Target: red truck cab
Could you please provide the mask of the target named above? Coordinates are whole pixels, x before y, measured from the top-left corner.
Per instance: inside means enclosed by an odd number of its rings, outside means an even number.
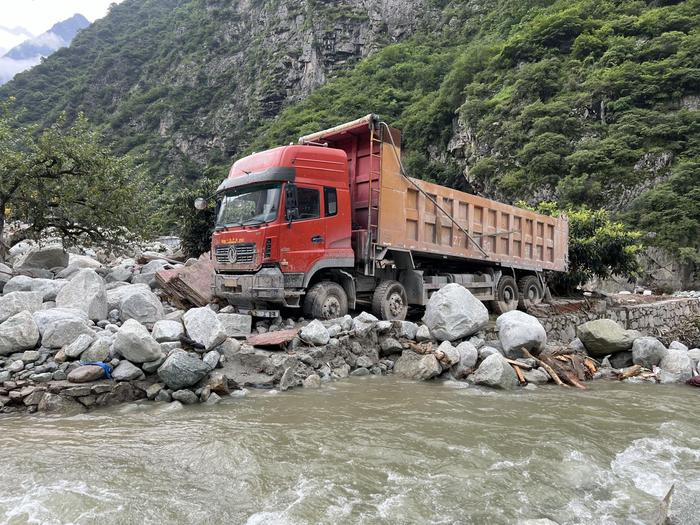
[[[216,224],[212,239],[212,256],[215,260],[216,275],[215,282],[216,295],[224,298],[243,311],[250,311],[256,315],[277,315],[269,306],[298,307],[311,280],[322,269],[353,269],[354,254],[351,244],[351,210],[347,154],[342,150],[310,145],[290,145],[256,153],[235,162],[228,176],[217,190]],[[347,300],[341,296],[335,301],[326,301],[326,316],[343,315],[347,309]]]

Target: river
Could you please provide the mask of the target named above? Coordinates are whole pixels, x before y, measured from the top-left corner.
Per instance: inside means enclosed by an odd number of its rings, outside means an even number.
[[[501,392],[450,382],[407,382],[394,377],[364,377],[328,384],[317,390],[300,389],[278,394],[260,391],[213,406],[199,405],[174,410],[172,406],[150,403],[124,405],[68,417],[13,415],[0,418],[0,449],[3,457],[0,472],[0,521],[4,523],[246,524],[387,523],[517,523],[519,519],[547,517],[561,524],[649,524],[665,492],[675,482],[672,514],[678,523],[697,524],[700,507],[700,390],[680,385],[632,385],[603,381],[593,382],[587,392],[547,385],[534,391]]]

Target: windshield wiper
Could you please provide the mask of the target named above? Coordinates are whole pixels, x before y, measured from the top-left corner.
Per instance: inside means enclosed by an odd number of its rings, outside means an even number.
[[[245,226],[250,225],[257,225],[264,224],[266,221],[262,219],[256,218],[252,218],[243,222],[241,225]],[[251,221],[255,221],[256,222],[251,222]]]

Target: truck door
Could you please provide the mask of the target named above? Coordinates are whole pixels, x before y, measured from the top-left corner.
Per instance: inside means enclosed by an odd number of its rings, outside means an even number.
[[[296,218],[287,224],[280,236],[280,255],[287,263],[283,268],[283,272],[308,272],[315,262],[325,256],[326,229],[325,222],[321,212],[321,188],[308,185],[297,185],[296,189],[298,214]]]

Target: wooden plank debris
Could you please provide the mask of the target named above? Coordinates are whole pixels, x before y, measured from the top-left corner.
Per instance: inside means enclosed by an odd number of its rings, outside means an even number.
[[[195,264],[175,269],[156,271],[156,280],[173,301],[182,307],[194,306],[198,307],[205,306],[213,301],[214,266],[209,254],[203,254]]]

